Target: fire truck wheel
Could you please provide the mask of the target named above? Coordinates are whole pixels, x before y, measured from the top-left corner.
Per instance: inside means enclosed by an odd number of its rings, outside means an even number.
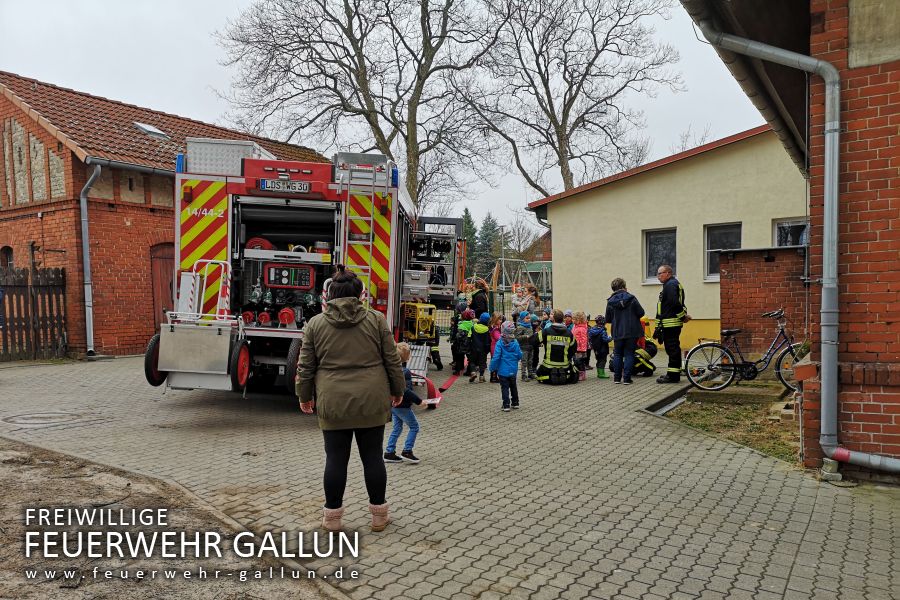
[[[158,370],[160,334],[156,334],[149,341],[145,352],[144,369],[147,382],[152,386],[157,387],[163,384],[167,378],[168,372]]]
[[[295,381],[296,375],[302,343],[302,339],[293,339],[287,355],[285,385],[289,394],[293,397],[296,397],[296,392]]]
[[[246,340],[241,340],[236,344],[232,350],[229,369],[233,391],[240,392],[244,390],[250,377],[251,363],[249,346]]]

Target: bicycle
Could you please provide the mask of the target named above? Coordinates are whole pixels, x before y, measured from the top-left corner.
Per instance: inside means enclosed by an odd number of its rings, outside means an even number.
[[[699,343],[688,352],[685,361],[685,373],[691,385],[700,389],[711,391],[719,391],[731,385],[735,380],[752,380],[768,368],[776,354],[775,367],[775,376],[790,392],[799,389],[793,377],[793,365],[808,353],[808,348],[805,343],[794,342],[793,335],[786,330],[787,319],[783,308],[760,315],[764,318],[776,319],[778,330],[768,349],[761,359],[756,361],[746,361],[735,337],[742,329],[722,329],[723,342],[709,341]]]

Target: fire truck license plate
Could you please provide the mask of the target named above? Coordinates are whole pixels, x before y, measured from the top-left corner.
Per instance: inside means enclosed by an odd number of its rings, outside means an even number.
[[[265,191],[303,193],[308,193],[310,190],[310,183],[306,181],[286,180],[276,180],[264,179],[259,181],[259,189]]]

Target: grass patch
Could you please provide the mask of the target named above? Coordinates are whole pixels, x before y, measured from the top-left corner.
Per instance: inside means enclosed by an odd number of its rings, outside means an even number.
[[[768,455],[793,464],[798,463],[800,446],[799,433],[799,425],[795,422],[770,419],[772,402],[778,398],[763,397],[751,398],[723,393],[711,399],[707,394],[693,396],[689,391],[687,401],[665,415],[671,419],[749,447]]]

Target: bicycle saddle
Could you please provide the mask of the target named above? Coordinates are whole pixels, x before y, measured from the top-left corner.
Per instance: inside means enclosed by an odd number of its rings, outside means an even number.
[[[760,316],[765,317],[778,319],[784,316],[784,310],[785,309],[781,308],[777,310],[764,313]]]
[[[731,336],[741,332],[742,330],[738,328],[733,328],[731,329],[723,329],[721,330],[721,334],[724,338],[725,337]]]

